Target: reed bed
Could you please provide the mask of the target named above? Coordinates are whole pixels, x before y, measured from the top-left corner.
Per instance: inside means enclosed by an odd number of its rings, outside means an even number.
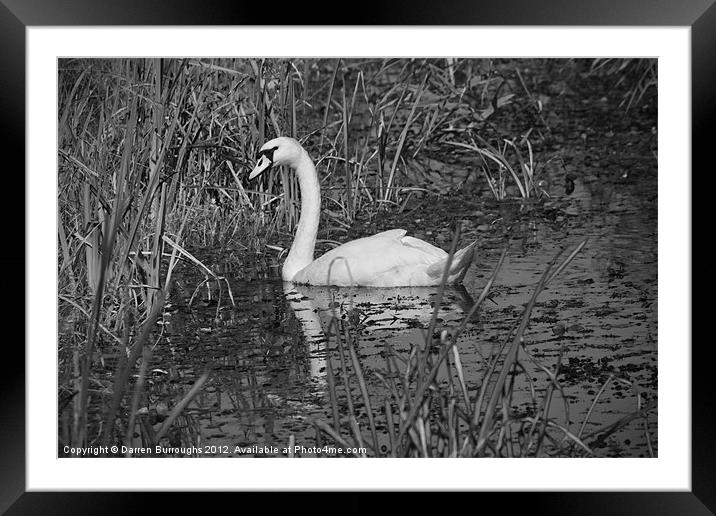
[[[411,197],[429,191],[445,194],[469,181],[485,181],[494,199],[539,198],[549,195],[539,177],[549,162],[537,149],[548,128],[515,62],[461,59],[119,59],[107,60],[65,59],[59,61],[58,104],[58,242],[59,396],[60,447],[116,442],[151,445],[162,439],[201,386],[211,379],[206,370],[187,395],[180,395],[160,431],[154,432],[148,422],[143,391],[153,348],[161,343],[164,311],[177,267],[196,267],[206,278],[196,289],[209,286],[219,294],[218,306],[234,302],[228,280],[197,258],[194,249],[217,248],[282,257],[299,217],[299,194],[296,179],[286,170],[275,170],[250,185],[244,179],[262,142],[282,134],[298,138],[316,162],[321,174],[324,219],[318,245],[329,246],[347,232],[357,215],[404,209]],[[414,351],[400,381],[385,377],[396,396],[385,408],[385,416],[394,421],[391,432],[391,454],[433,453],[427,419],[439,397],[434,394],[434,370],[448,363],[461,379],[459,355],[453,345],[455,336],[445,335],[437,362],[425,347]],[[458,384],[464,404],[450,401],[441,409],[450,431],[461,439],[446,444],[448,454],[482,454],[504,450],[492,432],[509,378],[499,378],[498,389],[480,393],[488,409],[475,403],[462,381]],[[533,113],[519,129],[502,132],[497,121],[503,113]],[[361,384],[359,363],[346,333],[341,367],[349,367]],[[540,450],[546,418],[528,424],[531,438],[525,449]],[[521,329],[506,348],[512,357],[500,371],[514,370]],[[406,380],[419,374],[418,395],[410,399]],[[337,423],[321,430],[338,439],[342,430]],[[469,439],[463,427],[488,429]],[[375,419],[369,415],[370,437],[376,443]],[[462,176],[449,178],[455,169],[462,169]],[[449,161],[435,159],[447,152]]]
[[[468,321],[479,309],[495,282],[508,251],[503,252],[479,298],[457,328],[436,328],[435,324],[444,286],[438,292],[431,324],[421,343],[413,345],[407,357],[388,349],[384,369],[368,373],[381,383],[385,394],[380,401],[370,395],[365,372],[356,350],[360,348],[360,334],[344,319],[334,313],[328,339],[327,382],[332,411],[331,422],[318,419],[314,421],[318,442],[330,440],[345,450],[354,450],[353,456],[390,457],[585,457],[596,455],[589,445],[605,438],[635,419],[642,420],[649,449],[653,457],[648,430],[648,416],[656,407],[654,399],[646,403],[633,382],[610,375],[596,395],[577,432],[571,431],[569,422],[552,415],[554,403],[563,402],[567,421],[569,417],[569,403],[559,379],[564,343],[560,348],[557,360],[551,364],[536,359],[529,351],[528,325],[537,299],[587,244],[585,239],[560,260],[565,250],[560,251],[544,271],[521,315],[505,338],[498,352],[485,359],[484,373],[481,378],[468,380],[462,366],[458,341]],[[637,405],[633,413],[588,433],[585,429],[595,407],[611,382],[619,382],[636,392]],[[519,376],[524,377],[531,393],[530,410],[519,409],[513,402]],[[533,385],[524,361],[529,361],[546,375],[546,388]]]

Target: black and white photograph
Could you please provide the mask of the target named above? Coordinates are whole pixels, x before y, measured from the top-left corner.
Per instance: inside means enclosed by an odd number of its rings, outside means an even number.
[[[658,138],[659,60],[651,57],[144,57],[68,57],[57,59],[57,457],[76,460],[99,457],[224,458],[656,458],[660,457],[658,274]]]
[[[336,495],[339,509],[359,513],[385,504],[371,493],[406,492],[404,511],[440,493],[463,493],[479,508],[487,501],[540,514],[711,514],[714,503],[709,340],[692,338],[692,308],[709,309],[691,299],[693,254],[692,209],[708,209],[708,201],[692,199],[692,168],[706,174],[713,133],[716,15],[712,0],[688,0],[681,6],[599,2],[582,5],[512,1],[444,9],[418,2],[409,9],[357,9],[344,26],[304,12],[303,25],[285,25],[289,11],[240,2],[227,5],[160,0],[146,5],[4,0],[0,10],[4,145],[6,164],[5,232],[6,301],[25,306],[24,349],[12,335],[13,311],[6,311],[0,511],[10,514],[155,513],[199,494],[210,508],[230,499],[239,508],[257,501],[273,507],[284,491],[292,509],[311,508],[303,494]]]

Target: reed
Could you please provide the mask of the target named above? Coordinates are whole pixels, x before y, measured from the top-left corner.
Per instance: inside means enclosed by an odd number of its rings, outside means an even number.
[[[596,58],[591,61],[587,74],[594,76],[604,76],[613,79],[613,88],[625,87],[626,91],[622,95],[621,105],[627,111],[633,106],[640,104],[646,94],[658,86],[658,63],[656,59],[641,59],[629,58],[625,59],[609,58]]]
[[[559,421],[550,414],[555,392],[562,393],[567,421],[570,412],[558,377],[564,349],[562,344],[556,362],[551,367],[532,356],[526,344],[527,327],[537,299],[546,286],[552,283],[586,245],[585,239],[560,260],[561,251],[546,268],[530,299],[501,348],[490,360],[476,387],[467,382],[456,340],[465,325],[465,320],[454,330],[448,327],[426,333],[421,344],[412,347],[410,354],[399,364],[400,356],[387,351],[385,372],[373,371],[369,373],[385,387],[383,399],[377,402],[369,397],[365,370],[355,354],[350,364],[339,361],[338,368],[344,383],[342,392],[338,391],[332,379],[335,374],[328,355],[331,406],[337,406],[341,401],[348,406],[348,420],[338,418],[335,408],[332,425],[321,421],[315,423],[323,438],[328,438],[345,447],[365,446],[370,456],[415,457],[475,457],[494,456],[517,457],[594,455],[588,442],[612,433],[634,419],[642,418],[647,425],[647,415],[655,406],[641,402],[634,413],[587,435],[583,432],[591,413],[591,408],[577,433],[570,431],[568,423]],[[515,379],[522,374],[531,385],[531,380],[519,356],[524,356],[544,372],[547,384],[541,397],[537,395],[538,388],[531,387],[534,410],[522,415],[512,407]],[[336,329],[329,337],[329,348],[351,350],[361,345],[357,332],[350,333],[345,322],[336,315],[331,323]],[[358,396],[365,408],[370,432],[361,431],[350,382],[351,377],[359,383]],[[469,319],[478,309],[494,283],[505,257],[503,253],[481,295],[465,319]],[[609,378],[595,398],[593,407],[614,378]],[[379,419],[387,429],[380,435],[374,430]],[[439,369],[445,370],[447,378],[438,381]],[[439,294],[434,311],[434,317],[439,308]],[[372,413],[376,404],[381,408],[377,414]],[[437,356],[430,351],[438,348]]]
[[[287,170],[272,171],[250,185],[245,181],[259,147],[272,136],[289,135],[298,138],[316,162],[324,192],[319,246],[328,247],[343,239],[359,216],[372,217],[382,211],[403,211],[410,201],[431,191],[449,191],[422,164],[433,155],[445,154],[467,171],[460,181],[486,182],[491,197],[537,199],[550,193],[540,187],[539,176],[546,165],[537,130],[501,135],[492,122],[517,105],[537,102],[523,80],[509,79],[510,67],[491,60],[451,59],[155,59],[61,60],[58,67],[58,316],[60,320],[60,390],[65,394],[60,416],[62,440],[73,447],[110,439],[130,440],[137,432],[146,443],[158,437],[144,418],[142,386],[153,346],[160,345],[164,304],[172,294],[173,278],[178,267],[195,267],[204,274],[195,291],[210,285],[218,290],[219,304],[235,302],[227,279],[202,262],[198,248],[264,253],[277,262],[288,247],[300,212],[298,183]],[[370,417],[349,422],[351,439],[363,441],[377,451],[377,410],[390,420],[391,453],[411,453],[405,442],[414,444],[416,454],[433,453],[430,443],[437,438],[428,416],[439,403],[451,436],[444,446],[458,454],[474,451],[476,443],[464,441],[476,410],[473,391],[462,374],[460,356],[453,343],[464,327],[446,337],[437,358],[427,351],[434,337],[430,331],[422,348],[417,346],[397,379],[385,378],[393,397],[389,404],[370,404]],[[335,332],[344,347],[340,368],[348,367],[359,391],[368,389],[354,350],[354,335],[344,330]],[[433,389],[435,372],[449,362],[456,375],[454,390],[458,399],[443,399]],[[329,388],[334,395],[346,387],[344,377],[331,370]],[[481,452],[494,445],[491,430],[484,430]],[[346,430],[337,421],[338,405],[333,405],[334,434]],[[491,397],[484,391],[483,399],[494,412],[501,405]],[[648,89],[649,69],[639,68],[646,81],[640,91]],[[390,369],[398,375],[398,362],[390,358]],[[372,402],[361,393],[363,407]],[[414,377],[423,378],[415,392]]]
[[[191,211],[179,207],[172,196],[182,189],[170,167],[177,132],[189,133],[181,121],[189,101],[187,71],[179,64],[158,59],[143,61],[132,60],[102,61],[61,61],[60,66],[59,174],[58,233],[60,244],[59,315],[73,322],[61,334],[60,370],[74,394],[72,426],[65,425],[65,442],[74,446],[114,442],[120,432],[119,442],[131,442],[143,378],[152,354],[145,351],[155,335],[171,285],[172,271],[188,253],[165,235],[169,232],[181,242]],[[109,396],[97,393],[93,386],[104,382],[106,367],[97,358],[97,350],[116,356],[116,366],[110,376]],[[140,368],[129,412],[129,426],[117,429],[123,409],[133,370]],[[105,336],[112,337],[108,347]]]

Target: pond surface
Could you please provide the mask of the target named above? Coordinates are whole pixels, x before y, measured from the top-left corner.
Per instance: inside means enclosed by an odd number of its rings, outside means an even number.
[[[394,227],[404,227],[410,234],[449,249],[452,223],[462,223],[462,244],[478,239],[477,256],[461,287],[449,289],[439,315],[438,329],[456,327],[480,294],[505,247],[509,251],[489,296],[457,342],[468,385],[474,389],[481,379],[485,357],[495,354],[522,312],[548,263],[562,247],[572,248],[587,237],[587,245],[540,296],[525,335],[525,351],[553,369],[562,348],[560,377],[567,403],[557,396],[551,415],[577,434],[593,403],[598,398],[581,435],[585,435],[638,410],[637,391],[645,404],[657,402],[657,189],[655,112],[632,112],[627,116],[608,99],[593,95],[579,101],[576,92],[562,100],[571,107],[568,116],[548,120],[554,137],[542,152],[561,156],[544,170],[550,197],[528,202],[490,200],[476,179],[447,196],[437,192],[413,196],[403,212],[357,219],[348,234],[318,236],[343,241]],[[437,288],[371,289],[339,289],[300,287],[281,282],[276,254],[257,258],[237,252],[196,251],[196,255],[228,279],[236,306],[231,305],[225,286],[219,303],[216,283],[196,288],[204,278],[192,266],[182,269],[167,313],[162,342],[155,348],[152,377],[148,381],[149,405],[161,412],[178,401],[206,368],[212,369],[212,378],[178,422],[180,428],[170,440],[182,445],[190,435],[203,445],[228,445],[231,455],[237,445],[248,448],[241,456],[282,455],[264,447],[286,447],[292,435],[297,445],[316,446],[313,419],[332,420],[326,380],[327,345],[326,332],[333,312],[348,321],[361,333],[359,353],[372,393],[379,400],[382,387],[372,372],[384,370],[386,348],[406,354],[422,340],[431,316]],[[657,412],[653,410],[646,421],[639,417],[591,447],[597,456],[638,457],[658,454]],[[521,361],[539,393],[548,385],[545,374],[522,354]],[[529,381],[518,382],[515,409],[529,405]],[[461,184],[467,177],[458,175],[443,174]],[[633,384],[607,380],[612,376]]]
[[[612,382],[598,400],[584,433],[637,410],[636,388],[647,401],[657,399],[657,284],[656,185],[641,182],[610,184],[578,181],[571,196],[554,214],[548,207],[515,203],[484,208],[495,221],[481,231],[479,252],[461,287],[449,289],[439,315],[439,328],[456,328],[482,290],[505,246],[509,249],[490,296],[470,322],[458,344],[468,383],[474,386],[483,368],[483,357],[495,352],[521,314],[546,266],[562,245],[572,247],[588,236],[587,246],[541,295],[525,336],[528,353],[553,367],[563,343],[561,378],[568,399],[570,422],[578,429],[609,374],[633,382],[634,389]],[[216,303],[217,289],[212,287],[212,301],[203,286],[189,310],[186,306],[201,278],[187,270],[179,284],[184,294],[170,307],[164,334],[168,344],[155,348],[155,372],[155,382],[161,389],[150,396],[178,398],[205,367],[213,368],[213,380],[196,399],[186,416],[206,444],[284,446],[292,434],[299,445],[316,443],[311,418],[331,419],[325,379],[326,333],[332,314],[351,319],[361,333],[360,355],[367,375],[385,368],[384,352],[388,344],[397,352],[408,353],[412,344],[421,343],[432,313],[437,288],[353,289],[297,286],[280,281],[277,268],[264,263],[265,273],[248,257],[233,257],[225,260],[222,273],[231,278],[253,270],[271,277],[230,281],[236,307],[231,306],[225,292],[221,307]],[[648,449],[642,420],[635,421],[610,438],[594,451],[609,456],[647,456]],[[649,425],[651,447],[657,447],[655,414]],[[545,374],[536,369],[532,373],[535,384],[546,386]]]

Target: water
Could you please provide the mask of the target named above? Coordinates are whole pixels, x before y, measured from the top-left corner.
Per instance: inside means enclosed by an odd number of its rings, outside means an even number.
[[[451,240],[450,225],[462,220],[462,243],[479,240],[476,258],[460,289],[449,289],[437,328],[455,328],[482,290],[504,248],[509,251],[489,297],[457,342],[470,388],[480,384],[484,358],[496,352],[521,314],[546,266],[562,247],[572,248],[587,237],[587,246],[540,296],[525,335],[525,350],[552,369],[563,349],[559,379],[565,390],[553,400],[551,415],[576,434],[590,411],[583,436],[638,410],[637,391],[645,404],[657,400],[657,193],[655,112],[648,110],[625,112],[592,91],[571,91],[550,97],[553,103],[545,121],[552,129],[551,143],[539,151],[544,155],[558,154],[561,159],[548,163],[543,171],[549,200],[492,202],[482,180],[467,177],[475,163],[452,159],[449,164],[431,157],[430,169],[439,168],[445,184],[431,183],[439,193],[470,178],[457,195],[413,195],[404,212],[357,220],[348,234],[324,234],[324,238],[343,241],[399,226],[447,250]],[[336,355],[326,352],[328,323],[334,312],[361,334],[359,353],[372,394],[378,401],[384,389],[373,373],[384,371],[387,348],[406,355],[412,344],[419,344],[430,319],[437,289],[341,289],[294,287],[279,280],[278,261],[228,252],[221,255],[204,250],[198,258],[214,265],[229,279],[236,306],[231,305],[224,286],[221,300],[217,303],[218,285],[210,282],[199,290],[190,308],[188,303],[203,278],[192,266],[182,269],[167,314],[162,340],[155,349],[152,375],[147,385],[149,411],[161,416],[184,395],[203,371],[210,367],[213,377],[180,419],[170,437],[171,444],[226,446],[209,452],[221,456],[276,456],[292,437],[298,445],[313,446],[316,442],[312,419],[331,420],[326,381],[326,359]],[[614,457],[636,457],[659,453],[656,410],[647,417],[633,420],[601,442],[590,442],[596,455]],[[530,374],[519,377],[514,410],[526,410],[530,403],[530,379],[540,396],[548,384],[546,374],[522,353],[520,360]],[[235,447],[257,446],[270,447],[236,454]]]
[[[645,401],[657,399],[657,285],[656,182],[646,175],[613,181],[576,179],[572,194],[542,205],[533,203],[482,203],[483,210],[465,209],[459,214],[466,222],[465,242],[474,234],[480,241],[478,254],[461,288],[448,289],[437,327],[454,328],[481,292],[505,245],[510,250],[489,297],[458,342],[468,384],[475,387],[483,369],[483,358],[494,352],[518,319],[544,269],[562,245],[571,247],[588,237],[587,246],[540,296],[525,337],[528,353],[553,368],[563,343],[561,379],[568,404],[570,429],[576,434],[597,394],[610,374],[634,383],[634,389],[615,382],[608,384],[584,429],[585,434],[637,410],[637,388]],[[176,433],[176,445],[189,436],[198,436],[205,445],[286,447],[291,435],[303,446],[316,444],[312,418],[330,420],[325,371],[326,335],[333,312],[362,332],[359,355],[377,397],[382,389],[370,372],[384,370],[387,344],[400,353],[408,353],[411,343],[421,343],[433,309],[437,288],[353,289],[296,286],[279,281],[276,261],[256,270],[249,257],[230,254],[219,260],[229,281],[237,307],[231,306],[224,288],[223,300],[217,304],[218,285],[210,284],[199,291],[190,309],[186,306],[201,278],[190,268],[185,269],[165,323],[164,343],[156,347],[151,397],[155,405],[176,403],[206,366],[213,368],[212,379],[179,422],[185,431]],[[609,456],[648,456],[643,419],[638,419],[594,447],[597,454]],[[547,387],[546,375],[522,357],[538,390]],[[649,418],[650,442],[655,451],[658,444],[656,415]],[[559,397],[551,416],[566,419],[564,405]],[[493,219],[486,228],[474,223],[473,217]],[[517,386],[525,394],[529,387],[524,381]],[[529,405],[527,394],[515,404]]]

